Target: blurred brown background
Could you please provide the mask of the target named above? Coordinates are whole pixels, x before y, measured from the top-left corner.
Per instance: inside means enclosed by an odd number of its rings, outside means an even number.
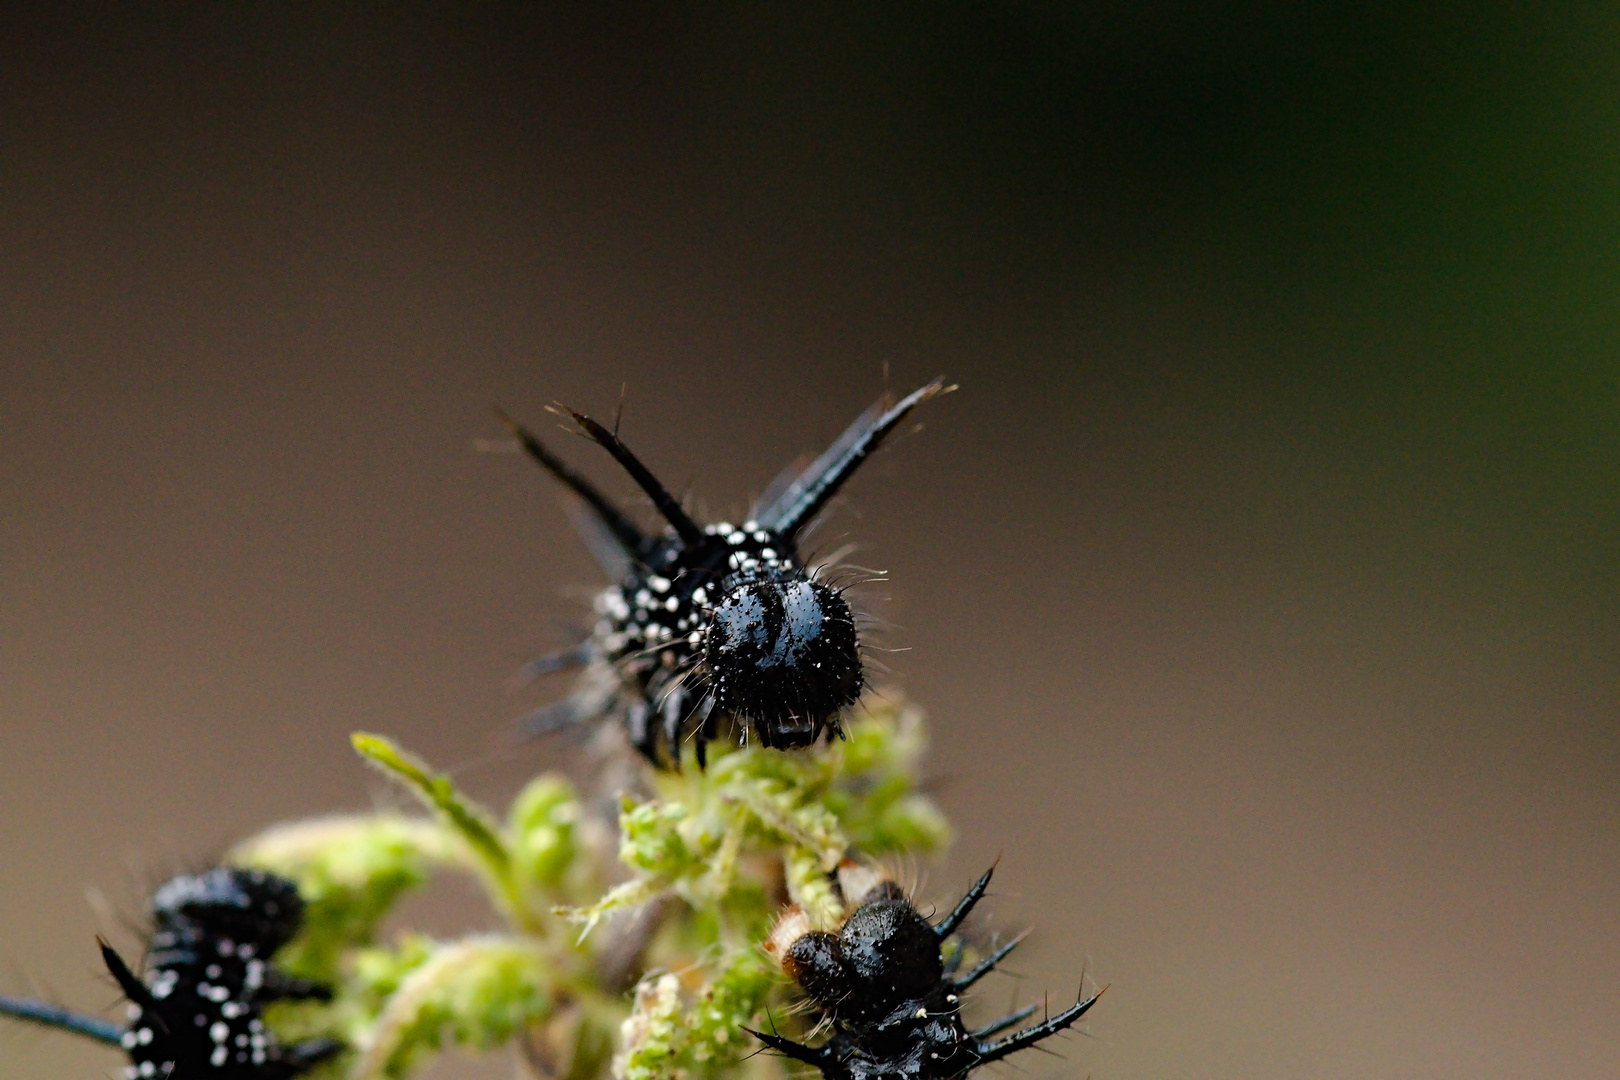
[[[794,454],[818,448],[882,389],[947,372],[964,386],[860,477],[823,537],[858,536],[864,562],[890,570],[896,667],[935,721],[934,767],[961,840],[927,885],[946,898],[1002,851],[996,925],[1037,929],[1010,995],[1068,997],[1082,972],[1113,987],[1062,1061],[1027,1054],[1017,1065],[1036,1077],[1612,1077],[1620,1073],[1620,50],[1612,9],[1294,4],[849,5],[845,7],[170,4],[7,17],[0,44],[0,979],[96,1008],[115,996],[95,972],[91,886],[132,912],[147,881],[285,816],[368,805],[380,788],[345,745],[352,728],[389,731],[497,802],[559,748],[508,748],[516,666],[559,641],[596,576],[551,486],[520,458],[473,452],[497,402],[538,423],[552,398],[607,412],[628,385],[625,435],[664,477],[719,514],[735,512]],[[5,1030],[0,1059],[11,1080],[96,1078],[120,1062],[65,1037]],[[453,894],[425,914],[450,928],[486,918]],[[617,493],[629,487],[581,442],[562,443]],[[451,1060],[434,1076],[500,1075],[501,1066]]]

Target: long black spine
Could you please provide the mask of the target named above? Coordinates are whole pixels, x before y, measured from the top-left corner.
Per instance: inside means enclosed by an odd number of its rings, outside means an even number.
[[[936,936],[942,941],[955,931],[977,903],[983,897],[997,865],[993,865],[979,878],[959,902],[950,914],[935,927]]]
[[[679,503],[614,433],[586,415],[567,408],[569,414],[587,435],[608,451],[650,498],[659,512],[673,527],[683,543],[694,546],[705,539],[705,532],[684,510]]]
[[[834,452],[818,458],[758,519],[761,525],[791,536],[795,535],[822,510],[862,462],[877,449],[884,439],[918,404],[952,389],[939,377],[903,398],[874,421],[868,422],[866,412],[833,445]]]
[[[125,1030],[118,1025],[102,1019],[85,1015],[44,1001],[0,995],[0,1015],[65,1031],[117,1046]]]
[[[530,456],[589,505],[618,543],[634,558],[645,557],[649,548],[649,540],[636,525],[588,480],[556,456],[531,432],[498,408],[496,415]]]
[[[1030,1047],[1054,1034],[1071,1026],[1095,1004],[1103,990],[1089,998],[1085,998],[1061,1013],[994,1042],[977,1042],[973,1048],[979,1059],[979,1065],[998,1060],[1018,1051]]]

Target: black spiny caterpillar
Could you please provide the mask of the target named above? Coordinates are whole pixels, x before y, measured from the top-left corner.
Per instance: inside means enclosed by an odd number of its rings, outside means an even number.
[[[946,959],[941,948],[983,895],[995,868],[990,868],[939,925],[930,925],[893,881],[880,881],[867,870],[841,871],[844,895],[859,902],[836,934],[811,930],[803,914],[793,910],[781,921],[766,947],[829,1020],[833,1035],[816,1048],[773,1034],[751,1032],[774,1050],[818,1068],[825,1080],[957,1080],[976,1068],[1032,1046],[1073,1024],[1094,1004],[1100,994],[1083,999],[1061,1013],[999,1039],[989,1038],[1033,1015],[1034,1005],[969,1032],[961,1019],[961,996],[1017,946],[1016,940],[993,953],[964,975],[955,975],[960,949]]]
[[[919,404],[952,388],[938,378],[898,401],[881,400],[860,416],[832,446],[806,468],[782,475],[744,523],[697,524],[615,434],[583,414],[565,409],[582,431],[609,452],[649,497],[669,527],[657,535],[645,533],[602,493],[504,413],[502,419],[529,454],[590,507],[588,541],[605,571],[619,583],[598,594],[596,630],[583,644],[530,665],[534,674],[582,666],[586,669],[570,697],[535,714],[526,725],[535,733],[608,713],[622,717],[635,748],[652,763],[661,765],[660,744],[678,768],[681,732],[691,730],[699,768],[722,716],[767,747],[798,748],[813,744],[825,733],[843,735],[838,715],[856,701],[865,684],[859,632],[843,592],[807,571],[797,548],[800,535],[865,458]]]
[[[330,988],[291,977],[270,965],[271,957],[296,934],[303,918],[303,903],[293,883],[264,871],[222,867],[174,878],[159,888],[149,904],[153,927],[142,981],[111,946],[101,942],[103,960],[129,1000],[129,1023],[124,1027],[38,1001],[0,996],[0,1013],[123,1046],[131,1061],[125,1072],[129,1080],[191,1080],[205,1076],[226,1080],[289,1080],[341,1050],[339,1042],[320,1038],[282,1046],[261,1020],[262,1006],[277,1000],[330,1000]]]

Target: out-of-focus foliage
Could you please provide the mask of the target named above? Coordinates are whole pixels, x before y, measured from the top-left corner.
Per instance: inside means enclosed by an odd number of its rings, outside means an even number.
[[[298,883],[308,905],[304,931],[277,959],[293,971],[337,986],[330,1006],[286,1010],[278,1022],[290,1029],[336,1033],[354,1049],[334,1066],[355,1080],[402,1077],[447,1045],[479,1050],[514,1041],[533,1073],[562,1080],[591,1080],[611,1073],[620,1080],[695,1080],[776,1070],[742,1029],[760,1023],[774,994],[788,1008],[792,998],[779,969],[761,948],[779,909],[791,900],[818,926],[835,927],[844,914],[833,871],[847,861],[928,854],[949,841],[949,826],[918,785],[925,735],[916,709],[877,701],[850,721],[846,740],[798,752],[718,747],[706,771],[641,772],[640,789],[619,796],[617,866],[612,863],[611,823],[592,815],[570,780],[549,773],[527,783],[503,818],[470,798],[428,764],[381,736],[356,734],[355,750],[423,803],[427,817],[388,813],[325,818],[279,826],[238,846],[232,859],[283,873]],[[444,869],[472,875],[509,929],[446,941],[382,928],[399,897]]]

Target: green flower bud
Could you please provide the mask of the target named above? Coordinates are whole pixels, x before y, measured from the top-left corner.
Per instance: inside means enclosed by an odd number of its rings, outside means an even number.
[[[525,881],[550,889],[558,887],[574,864],[579,853],[577,831],[580,820],[580,809],[573,786],[563,777],[553,774],[545,774],[531,781],[520,793],[510,809],[508,820],[508,831],[515,869]]]

